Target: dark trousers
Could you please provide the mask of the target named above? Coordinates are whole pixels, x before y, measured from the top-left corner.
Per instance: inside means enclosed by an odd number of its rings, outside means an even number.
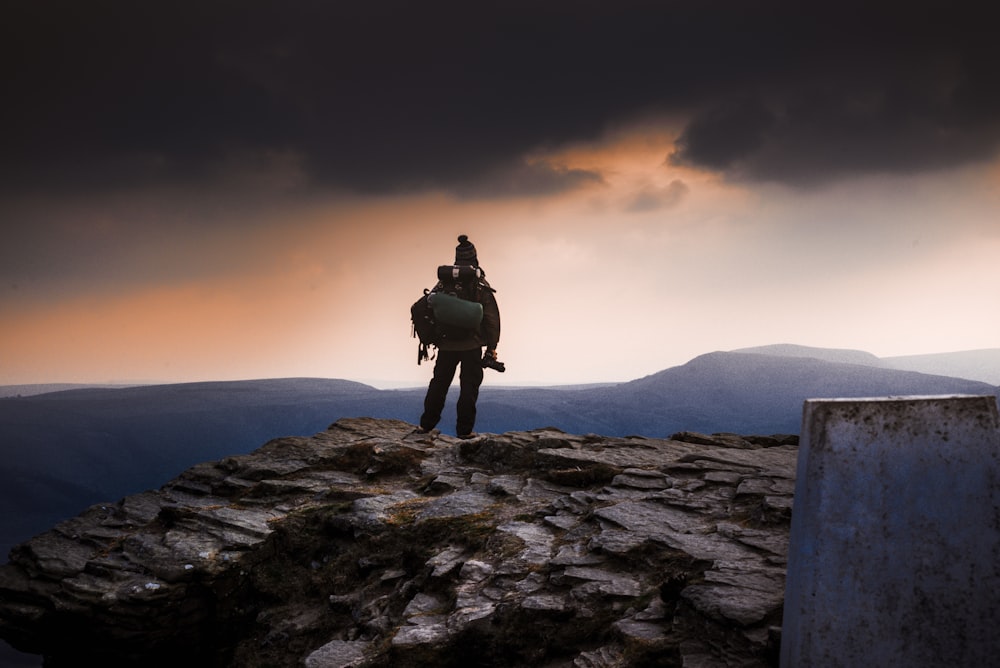
[[[420,419],[420,426],[426,430],[433,429],[440,420],[449,388],[453,380],[457,367],[461,364],[460,379],[460,393],[457,405],[456,435],[469,435],[473,430],[476,418],[476,404],[484,373],[481,361],[481,348],[460,351],[439,350],[432,379],[429,384],[424,403],[424,411]]]

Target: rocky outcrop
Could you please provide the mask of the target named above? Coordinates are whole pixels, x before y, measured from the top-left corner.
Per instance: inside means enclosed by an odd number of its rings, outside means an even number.
[[[162,488],[95,507],[12,550],[10,563],[0,568],[0,635],[20,649],[47,655],[47,666],[80,665],[87,659],[106,665],[293,666],[336,668],[372,666],[775,666],[797,449],[793,438],[679,433],[672,440],[569,435],[553,428],[459,440],[439,434],[418,434],[404,421],[343,418],[315,437],[275,439],[253,453],[195,466]]]

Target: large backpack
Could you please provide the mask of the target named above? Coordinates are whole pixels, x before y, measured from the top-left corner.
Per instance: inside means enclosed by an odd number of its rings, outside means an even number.
[[[477,267],[461,265],[442,265],[437,270],[438,282],[432,290],[424,290],[424,295],[411,306],[411,319],[413,326],[413,336],[419,339],[418,354],[418,364],[425,359],[433,359],[428,351],[431,346],[438,346],[443,341],[467,338],[479,331],[483,316],[483,308],[480,300],[483,289],[489,289],[482,270]]]

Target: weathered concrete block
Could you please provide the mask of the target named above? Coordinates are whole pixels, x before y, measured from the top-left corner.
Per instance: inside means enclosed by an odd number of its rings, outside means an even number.
[[[806,401],[804,408],[786,584],[781,657],[782,668],[882,666],[995,666],[1000,653],[1000,434],[996,396],[950,396]]]

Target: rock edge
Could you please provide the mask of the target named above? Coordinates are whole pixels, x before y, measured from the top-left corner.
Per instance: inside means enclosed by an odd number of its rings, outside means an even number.
[[[684,433],[665,439],[567,434],[552,428],[459,440],[438,434],[418,434],[402,420],[341,419],[316,436],[275,439],[249,454],[197,465],[163,487],[96,506],[13,549],[9,564],[0,567],[0,635],[21,650],[42,654],[53,667],[87,659],[110,665],[164,665],[356,667],[385,666],[776,666],[797,450],[794,437],[748,437]]]

